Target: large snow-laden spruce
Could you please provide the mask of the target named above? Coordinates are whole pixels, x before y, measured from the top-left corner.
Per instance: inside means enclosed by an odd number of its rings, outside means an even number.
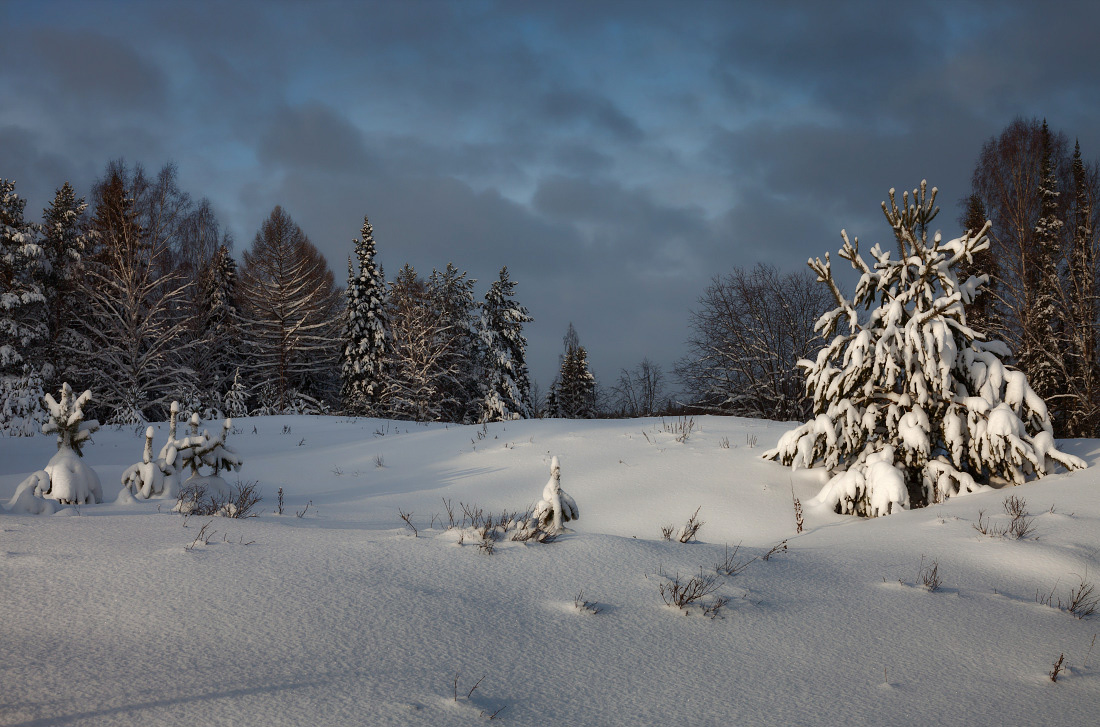
[[[100,426],[97,420],[84,421],[83,406],[91,400],[91,392],[86,390],[79,396],[74,398],[72,390],[68,383],[63,383],[59,401],[47,394],[45,398],[51,418],[42,428],[43,434],[56,433],[58,450],[44,469],[34,473],[21,484],[12,503],[20,502],[20,508],[24,511],[31,511],[28,507],[28,491],[34,496],[53,499],[65,504],[80,504],[92,502],[102,502],[102,492],[99,478],[95,471],[81,459],[81,447]],[[49,512],[42,508],[39,512]]]
[[[527,309],[513,299],[515,283],[509,279],[507,267],[502,267],[498,280],[493,282],[486,294],[479,327],[483,373],[481,410],[480,421],[485,422],[529,418],[532,413],[529,376],[526,361],[526,339],[522,334],[523,324],[533,321]]]
[[[341,396],[346,413],[367,415],[375,413],[384,385],[384,366],[389,336],[389,324],[386,308],[386,285],[381,271],[375,262],[376,249],[371,222],[365,216],[360,236],[354,243],[359,269],[357,275],[349,258],[349,278],[346,293],[346,304]]]
[[[552,535],[560,533],[564,530],[563,522],[568,522],[579,519],[579,510],[575,501],[571,496],[560,489],[560,464],[557,456],[553,456],[551,463],[551,476],[544,488],[541,500],[536,504],[533,515],[540,529]]]
[[[47,342],[49,332],[45,320],[46,299],[42,292],[40,283],[45,265],[43,251],[37,240],[38,227],[24,219],[25,200],[16,193],[14,181],[0,179],[0,376],[18,376],[24,373],[24,367],[31,359],[31,351]]]
[[[939,210],[934,205],[936,191],[922,182],[920,189],[903,195],[900,209],[890,189],[890,204],[881,204],[895,235],[900,258],[876,245],[871,249],[872,265],[859,254],[859,243],[842,232],[843,245],[839,253],[861,276],[851,299],[844,296],[833,276],[829,256],[808,263],[832,292],[838,307],[819,318],[815,328],[828,342],[814,361],[800,360],[816,417],[782,436],[777,447],[763,455],[795,468],[823,466],[834,474],[814,501],[844,513],[878,516],[942,501],[951,496],[981,489],[988,483],[1022,484],[1028,477],[1047,475],[1059,465],[1071,470],[1087,466],[1082,460],[1057,450],[1046,404],[1031,388],[1024,373],[1002,362],[1010,353],[1001,341],[987,339],[967,326],[964,307],[982,291],[987,275],[972,276],[960,284],[954,268],[988,246],[989,223],[974,233],[944,243],[937,232],[929,242],[926,229]],[[859,308],[871,310],[861,318]]]

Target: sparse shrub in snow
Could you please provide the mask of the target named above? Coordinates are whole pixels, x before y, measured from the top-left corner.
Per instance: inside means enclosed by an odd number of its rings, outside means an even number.
[[[102,493],[99,479],[94,470],[81,460],[81,447],[100,426],[96,420],[84,421],[83,405],[91,399],[91,391],[86,391],[74,399],[72,390],[68,383],[63,383],[59,402],[47,393],[45,400],[50,413],[50,419],[42,428],[43,433],[57,433],[58,450],[44,469],[33,474],[21,484],[8,508],[14,507],[18,503],[22,511],[43,507],[28,501],[25,491],[30,491],[33,496],[47,497],[65,504],[79,504],[102,501]]]
[[[568,522],[579,519],[579,510],[574,499],[560,489],[560,466],[558,458],[554,456],[551,463],[551,476],[544,488],[542,499],[536,505],[533,514],[541,529],[552,535],[556,535],[564,530],[563,522]]]
[[[833,276],[829,256],[808,263],[833,294],[838,307],[819,318],[815,328],[829,341],[814,361],[800,360],[813,403],[815,418],[783,435],[776,448],[764,454],[794,468],[823,466],[834,474],[814,501],[842,512],[874,517],[942,501],[951,496],[979,490],[992,481],[1020,484],[1032,476],[1044,476],[1059,466],[1072,470],[1087,466],[1081,459],[1057,451],[1046,403],[1034,392],[1022,372],[1003,363],[1010,350],[1000,341],[987,339],[967,325],[964,309],[989,281],[985,274],[958,281],[955,268],[989,246],[987,225],[977,232],[943,243],[939,232],[929,241],[926,230],[937,213],[934,187],[929,196],[924,182],[911,198],[904,192],[900,209],[891,190],[889,206],[881,205],[896,237],[899,259],[877,245],[871,249],[871,265],[860,255],[858,243],[842,231],[843,245],[839,253],[861,276],[851,300],[842,293]],[[871,310],[861,318],[859,308]]]
[[[253,482],[243,483],[239,481],[233,486],[227,486],[225,491],[217,489],[211,490],[204,481],[189,481],[179,492],[173,511],[184,515],[207,516],[220,516],[239,519],[255,517],[253,510],[262,500],[257,484]]]

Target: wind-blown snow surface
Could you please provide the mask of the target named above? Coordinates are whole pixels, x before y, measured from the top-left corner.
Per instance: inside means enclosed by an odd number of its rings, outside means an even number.
[[[103,482],[105,504],[63,507],[51,516],[0,515],[0,723],[7,725],[346,725],[477,725],[492,713],[504,723],[585,725],[716,724],[977,725],[1094,723],[1100,699],[1100,646],[1090,647],[1100,616],[1082,619],[1036,601],[1036,590],[1065,602],[1082,579],[1100,582],[1100,469],[1056,476],[1015,489],[957,497],[947,504],[867,521],[806,508],[806,532],[796,536],[791,492],[805,504],[821,486],[821,475],[759,460],[787,425],[742,419],[700,418],[686,443],[665,431],[660,420],[511,422],[479,428],[329,418],[277,417],[239,420],[229,442],[245,460],[241,478],[262,483],[264,515],[247,521],[212,518],[210,543],[187,549],[209,518],[184,520],[167,501],[116,501],[122,470],[142,457],[143,431],[102,429],[84,452]],[[491,556],[439,526],[443,498],[492,510],[525,508],[538,500],[554,454],[560,457],[562,485],[577,501],[582,517],[554,544],[500,542]],[[720,579],[717,594],[731,599],[715,620],[665,607],[658,590],[662,577],[707,572],[738,542],[741,561],[762,554],[785,538],[789,549]],[[54,438],[0,439],[0,504],[54,453]],[[1037,537],[1018,541],[982,536],[972,527],[982,509],[994,525],[1008,522],[1001,504],[1008,493],[1025,498]],[[660,541],[661,526],[681,526],[698,506],[704,524],[693,544]],[[921,560],[937,562],[943,585],[936,593],[919,586]],[[1096,440],[1065,441],[1064,448],[1095,466],[1100,458]],[[595,616],[573,608],[579,592],[603,609]],[[1051,665],[1063,653],[1071,669],[1052,684]],[[272,515],[278,487],[286,493],[286,515]],[[417,538],[399,520],[398,509],[412,512]]]

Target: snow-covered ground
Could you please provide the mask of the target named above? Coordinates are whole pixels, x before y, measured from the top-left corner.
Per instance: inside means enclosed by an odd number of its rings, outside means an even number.
[[[530,421],[469,427],[333,418],[276,417],[239,420],[229,442],[244,458],[241,480],[260,482],[263,514],[251,520],[187,517],[170,512],[174,500],[116,501],[122,471],[141,458],[145,430],[102,428],[84,453],[103,483],[105,504],[63,508],[51,516],[0,514],[0,725],[462,725],[494,718],[512,724],[615,725],[925,725],[1094,724],[1100,703],[1100,614],[1080,620],[1062,609],[1081,582],[1100,584],[1100,441],[1067,441],[1063,448],[1093,465],[1087,470],[872,521],[805,508],[805,531],[796,535],[793,496],[805,503],[819,490],[823,477],[758,459],[788,426],[755,420],[699,417],[686,441],[677,441],[676,420]],[[445,500],[493,511],[526,509],[539,499],[555,454],[561,462],[561,488],[576,500],[581,516],[557,542],[531,545],[502,539],[488,555],[474,537],[445,529]],[[728,599],[715,618],[665,606],[659,588],[673,577],[714,576],[714,566],[738,545],[735,563],[756,559],[735,575],[718,575],[704,605]],[[56,451],[53,436],[0,440],[0,505]],[[1023,540],[983,536],[972,526],[1008,524],[1002,503],[1009,494],[1025,499],[1035,532]],[[661,527],[682,526],[697,508],[703,524],[694,543],[664,542]],[[930,592],[920,578],[935,563],[942,585]],[[1051,682],[1052,665],[1062,654],[1069,669]],[[599,608],[596,614],[574,607],[579,595]],[[286,502],[283,516],[273,514],[280,486]],[[784,539],[787,549],[759,559]],[[418,537],[400,519],[406,511]]]

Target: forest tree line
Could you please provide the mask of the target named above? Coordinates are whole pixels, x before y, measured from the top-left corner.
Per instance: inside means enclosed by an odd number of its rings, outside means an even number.
[[[428,421],[474,422],[543,415],[574,418],[653,415],[673,408],[664,370],[647,358],[605,387],[598,385],[572,323],[565,334],[557,374],[544,396],[528,374],[523,324],[532,321],[504,267],[480,302],[472,279],[451,264],[423,278],[408,264],[386,283],[366,217],[350,258],[346,289],[339,286],[325,259],[285,210],[277,206],[263,223],[237,268],[230,235],[220,226],[208,199],[195,200],[181,190],[171,163],[154,175],[118,160],[109,164],[87,203],[64,183],[38,223],[29,220],[11,181],[0,185],[0,419],[10,431],[33,426],[38,397],[64,380],[96,392],[96,414],[113,423],[134,423],[163,417],[172,399],[204,415],[338,412]],[[959,273],[989,276],[989,292],[967,305],[968,322],[981,334],[1007,342],[1012,358],[1047,402],[1059,436],[1096,436],[1100,430],[1100,399],[1096,257],[1100,166],[1083,159],[1079,146],[1038,119],[1017,119],[984,144],[977,157],[969,193],[959,199],[959,235],[991,221],[990,245]],[[811,411],[798,361],[814,357],[823,344],[814,325],[832,299],[809,270],[785,272],[763,264],[713,278],[688,316],[686,351],[673,369],[680,386],[678,405],[711,412],[786,420],[804,419]]]

